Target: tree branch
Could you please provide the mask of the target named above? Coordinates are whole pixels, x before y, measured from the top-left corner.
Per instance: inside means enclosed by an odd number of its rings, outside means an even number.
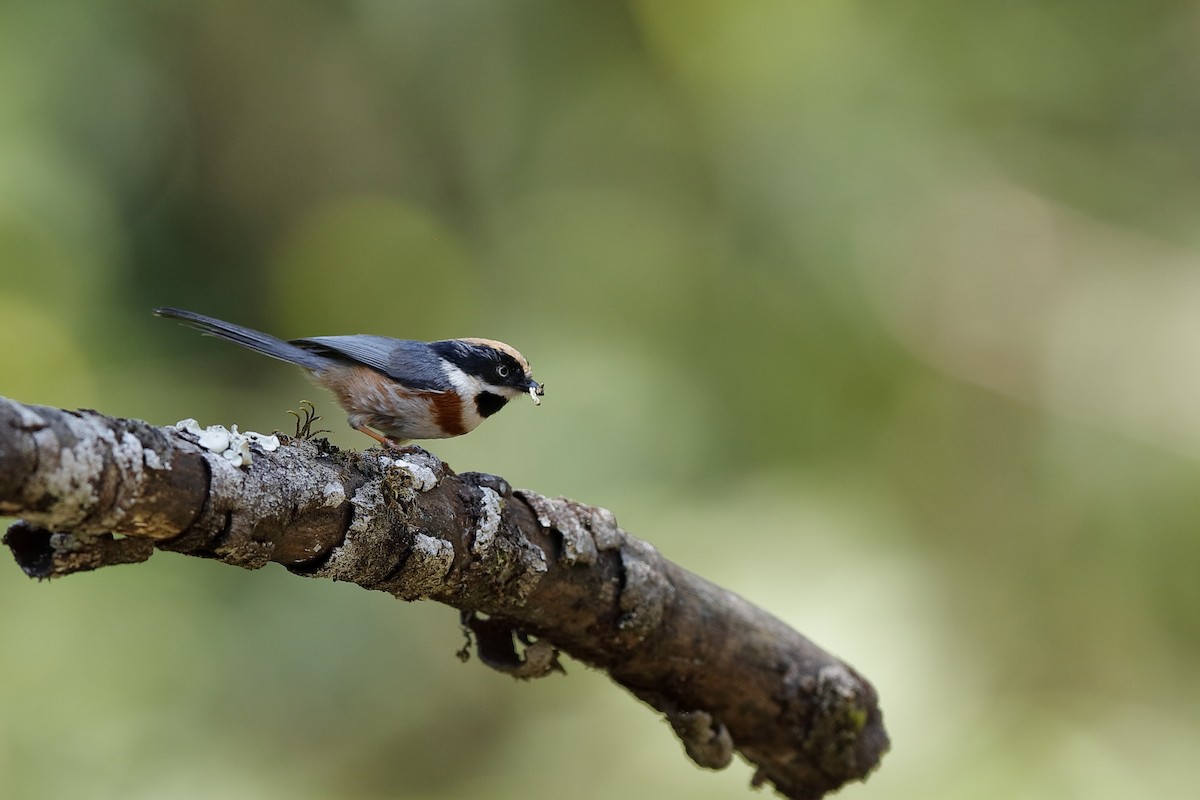
[[[663,558],[652,546],[625,533],[608,510],[513,489],[500,477],[476,473],[457,474],[423,450],[343,452],[325,442],[286,438],[278,449],[253,444],[250,463],[240,467],[197,434],[81,411],[29,406],[0,398],[0,514],[21,516],[3,539],[24,571],[32,577],[47,578],[150,558],[155,548],[210,558],[252,570],[276,561],[297,575],[349,581],[408,600],[431,598],[461,610],[484,663],[521,678],[539,677],[557,669],[559,649],[599,669],[665,716],[692,759],[705,768],[724,768],[736,750],[757,767],[754,784],[769,783],[788,798],[816,798],[869,774],[889,746],[873,687],[855,671],[761,609]]]

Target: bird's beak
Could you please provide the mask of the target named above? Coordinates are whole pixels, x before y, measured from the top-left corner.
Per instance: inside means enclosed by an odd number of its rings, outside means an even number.
[[[544,384],[540,384],[531,379],[527,383],[525,388],[526,388],[532,400],[535,405],[540,405],[540,400],[539,398],[545,394],[544,388]]]

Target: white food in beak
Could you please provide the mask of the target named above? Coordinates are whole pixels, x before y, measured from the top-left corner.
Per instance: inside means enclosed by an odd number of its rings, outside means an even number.
[[[530,396],[532,400],[535,405],[540,405],[540,400],[538,394],[538,390],[540,387],[535,386],[531,386],[528,391]]]

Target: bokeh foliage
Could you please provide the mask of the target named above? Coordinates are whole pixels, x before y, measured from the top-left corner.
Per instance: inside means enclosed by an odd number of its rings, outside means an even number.
[[[625,2],[0,2],[0,394],[167,423],[189,416],[262,430],[291,425],[285,410],[313,398],[342,446],[368,445],[297,372],[149,316],[151,306],[178,304],[289,336],[369,332],[417,338],[483,335],[516,343],[548,386],[542,408],[519,404],[465,439],[431,446],[458,469],[498,472],[521,486],[603,504],[669,556],[762,604],[853,663],[878,684],[895,747],[879,774],[844,797],[1093,798],[1172,795],[1197,784],[1193,753],[1200,747],[1200,501],[1198,214],[1200,210],[1200,11],[1188,3],[905,3],[629,0]],[[583,667],[527,687],[457,661],[454,613],[266,570],[256,575],[161,555],[147,565],[34,586],[12,567],[0,583],[0,797],[583,797],[742,796],[745,768],[714,776],[690,768],[662,725]]]

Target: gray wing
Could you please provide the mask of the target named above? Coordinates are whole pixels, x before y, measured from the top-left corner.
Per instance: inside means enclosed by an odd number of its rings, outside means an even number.
[[[290,343],[309,351],[363,364],[385,374],[408,388],[429,391],[447,391],[453,388],[444,374],[439,356],[424,342],[371,335],[313,337],[294,340]]]

